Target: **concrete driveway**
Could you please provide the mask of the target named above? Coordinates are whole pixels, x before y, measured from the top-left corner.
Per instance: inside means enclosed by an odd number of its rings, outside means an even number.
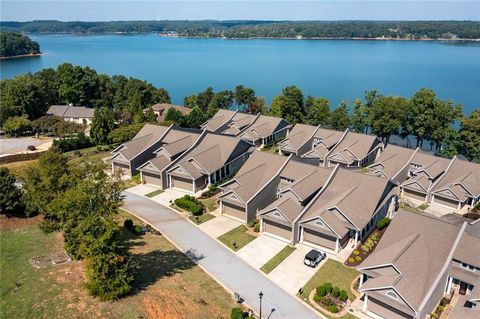
[[[296,295],[300,288],[304,286],[320,267],[324,264],[325,260],[324,260],[314,269],[303,264],[304,256],[313,248],[300,244],[295,245],[296,250],[290,255],[268,275],[271,280],[290,294]]]
[[[138,195],[143,196],[154,191],[158,190],[159,189],[145,184],[141,184],[127,189],[128,192]]]
[[[277,239],[265,235],[261,235],[239,250],[236,254],[254,268],[259,269],[268,261],[287,245],[287,243]]]
[[[243,224],[240,222],[216,213],[217,212],[212,212],[212,215],[215,215],[216,217],[204,223],[203,223],[198,226],[201,230],[213,238],[217,238],[221,235]]]
[[[158,203],[166,206],[170,206],[170,202],[172,202],[176,199],[182,197],[187,194],[187,193],[177,189],[173,189],[169,188],[169,189],[164,190],[164,192],[158,195],[151,198],[154,201]]]
[[[274,319],[292,318],[317,319],[319,315],[299,300],[285,292],[229,250],[200,230],[194,225],[187,221],[174,211],[147,198],[126,191],[123,207],[159,230],[166,238],[177,246],[179,250],[185,253],[230,292],[238,292],[248,305],[258,312],[259,308],[258,294],[261,290],[263,294],[262,309],[266,319],[272,308],[276,309],[269,318]]]

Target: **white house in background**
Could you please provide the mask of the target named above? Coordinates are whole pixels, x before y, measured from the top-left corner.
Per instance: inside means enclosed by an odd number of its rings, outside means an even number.
[[[90,125],[92,121],[94,112],[94,108],[88,108],[84,106],[74,106],[72,104],[68,105],[52,105],[49,109],[46,114],[49,115],[53,115],[61,117],[66,121],[73,122],[78,123],[76,124]]]

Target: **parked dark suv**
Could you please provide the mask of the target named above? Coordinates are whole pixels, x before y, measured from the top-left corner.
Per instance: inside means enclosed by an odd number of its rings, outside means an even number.
[[[326,253],[324,252],[313,249],[311,251],[306,254],[304,260],[304,264],[310,267],[315,268],[322,260],[326,258]]]

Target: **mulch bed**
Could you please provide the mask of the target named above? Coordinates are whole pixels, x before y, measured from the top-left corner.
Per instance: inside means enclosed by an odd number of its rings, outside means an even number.
[[[344,265],[348,267],[356,267],[362,263],[375,249],[376,246],[385,232],[386,228],[380,231],[376,229],[369,236],[364,242],[360,242],[349,257],[345,262]],[[366,245],[369,240],[378,236],[378,238],[374,240],[375,244],[370,248]]]

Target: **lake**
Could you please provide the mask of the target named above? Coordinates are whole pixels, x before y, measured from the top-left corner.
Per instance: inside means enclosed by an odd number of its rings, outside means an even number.
[[[357,97],[363,97],[365,90],[378,89],[384,94],[397,94],[409,97],[421,87],[433,88],[441,98],[450,99],[463,105],[467,114],[480,106],[480,43],[469,43],[426,41],[327,40],[272,40],[264,39],[240,40],[168,38],[154,35],[116,36],[69,36],[59,35],[40,36],[36,35],[30,37],[39,42],[43,53],[41,57],[1,61],[1,78],[10,78],[26,72],[33,72],[65,62],[91,67],[102,73],[127,75],[146,80],[169,91],[174,103],[182,103],[184,97],[212,86],[215,90],[232,89],[239,84],[254,88],[258,95],[266,97],[268,103],[286,86],[294,84],[300,87],[306,95],[323,96],[329,98],[335,108],[343,99],[351,101]]]

